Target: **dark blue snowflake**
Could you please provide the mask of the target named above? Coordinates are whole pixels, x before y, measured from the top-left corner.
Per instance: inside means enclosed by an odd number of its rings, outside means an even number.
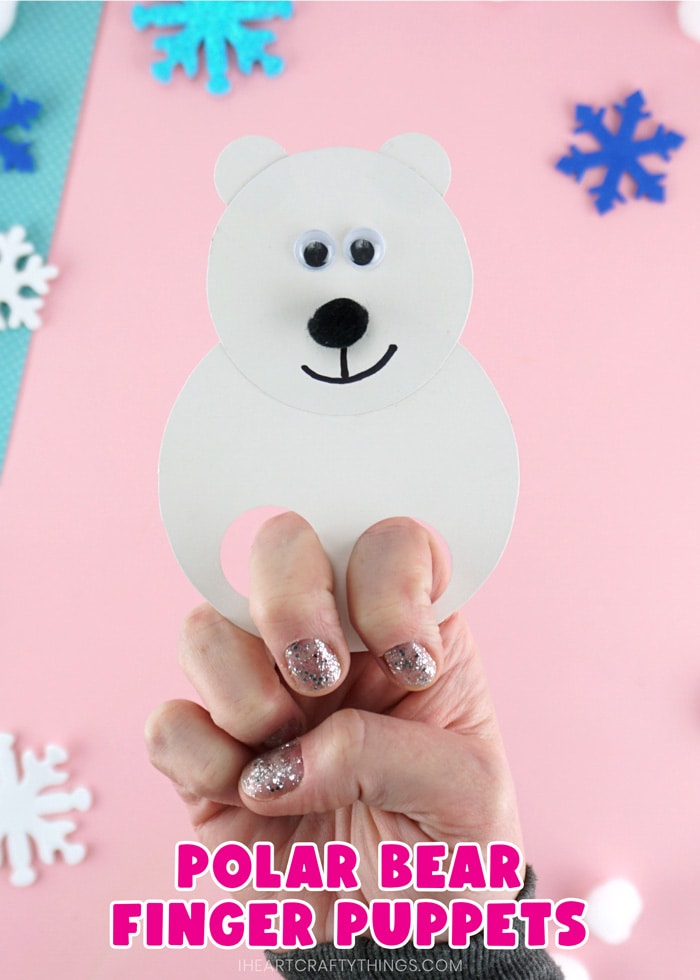
[[[576,105],[577,133],[589,133],[599,143],[599,149],[584,153],[572,145],[569,154],[561,158],[556,165],[557,169],[581,181],[587,170],[602,167],[607,171],[602,183],[587,190],[594,197],[597,210],[602,214],[611,210],[617,202],[623,203],[625,199],[619,189],[620,179],[627,173],[636,184],[635,198],[646,197],[653,201],[663,202],[665,198],[664,173],[649,173],[640,161],[640,157],[655,154],[668,161],[670,152],[681,146],[684,137],[659,125],[652,137],[634,140],[636,127],[640,121],[650,117],[651,113],[644,111],[645,100],[641,90],[626,97],[624,104],[614,104],[620,120],[616,133],[603,123],[604,109],[595,110],[591,105]]]
[[[13,169],[20,171],[30,172],[35,169],[35,162],[29,151],[31,144],[11,138],[6,132],[14,127],[20,127],[25,130],[29,130],[32,123],[40,111],[41,106],[38,102],[27,99],[23,100],[11,91],[9,103],[0,109],[0,155],[5,171]],[[5,91],[5,87],[0,83],[0,96]]]
[[[134,25],[139,29],[154,26],[163,28],[174,27],[183,28],[178,32],[160,36],[152,43],[155,50],[165,52],[165,58],[152,66],[152,72],[159,81],[170,82],[175,67],[181,66],[190,79],[198,73],[200,48],[204,50],[204,57],[209,76],[207,90],[215,94],[226,94],[231,87],[228,77],[229,46],[234,49],[239,69],[246,75],[250,74],[255,64],[260,64],[267,75],[278,75],[283,69],[284,63],[281,58],[270,54],[264,49],[277,38],[271,31],[251,28],[245,25],[276,17],[289,18],[292,12],[292,2],[237,2],[233,0],[185,0],[148,7],[138,5],[134,7],[132,17]]]

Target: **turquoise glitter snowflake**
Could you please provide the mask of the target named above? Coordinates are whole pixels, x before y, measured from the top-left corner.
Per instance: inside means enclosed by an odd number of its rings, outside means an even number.
[[[276,40],[276,35],[270,31],[251,27],[246,25],[277,17],[285,19],[291,17],[293,4],[289,2],[238,2],[234,0],[183,0],[183,2],[166,3],[149,7],[135,5],[131,19],[138,30],[152,26],[160,28],[182,28],[177,32],[159,36],[153,43],[154,50],[165,52],[165,58],[153,64],[152,72],[158,81],[169,82],[176,67],[181,66],[189,78],[194,77],[199,69],[199,54],[202,47],[209,78],[206,89],[213,94],[224,94],[230,91],[231,85],[228,76],[230,46],[235,51],[238,68],[246,75],[250,74],[255,64],[260,64],[266,75],[278,75],[285,65],[281,58],[267,52],[265,47]]]
[[[585,153],[572,145],[569,154],[557,161],[556,168],[580,181],[589,169],[606,167],[606,173],[601,184],[591,187],[588,192],[594,197],[597,210],[602,214],[612,209],[616,203],[626,201],[619,189],[619,182],[626,173],[636,184],[635,198],[645,197],[658,203],[665,200],[664,173],[650,173],[640,161],[643,156],[657,155],[668,162],[670,151],[678,148],[685,141],[683,136],[660,125],[652,136],[644,139],[635,139],[636,128],[641,121],[650,117],[651,113],[644,111],[645,100],[641,90],[628,95],[623,104],[614,104],[620,119],[618,129],[614,133],[603,121],[605,109],[594,110],[591,105],[576,105],[577,133],[588,133],[598,142],[599,148]]]

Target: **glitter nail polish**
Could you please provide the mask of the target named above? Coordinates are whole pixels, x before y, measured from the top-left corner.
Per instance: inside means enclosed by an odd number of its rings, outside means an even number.
[[[241,787],[247,795],[260,800],[271,799],[289,792],[300,784],[303,776],[303,761],[299,743],[296,739],[262,755],[248,764],[241,778]]]
[[[285,661],[289,673],[296,683],[297,688],[310,692],[322,690],[333,686],[338,680],[341,674],[341,668],[339,660],[331,648],[321,640],[313,638],[299,640],[289,645],[284,652]]]
[[[435,677],[437,668],[434,659],[422,645],[414,642],[410,642],[394,646],[382,656],[393,677],[400,683],[409,688],[420,688],[429,685]]]

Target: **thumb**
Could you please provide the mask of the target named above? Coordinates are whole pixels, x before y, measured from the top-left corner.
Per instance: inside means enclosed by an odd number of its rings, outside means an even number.
[[[329,812],[359,802],[386,811],[398,813],[445,833],[459,834],[472,801],[479,801],[478,810],[493,792],[494,769],[500,770],[500,740],[465,736],[421,723],[354,709],[343,709],[325,719],[319,726],[297,739],[257,757],[242,770],[239,786],[243,803],[252,811],[268,816]]]

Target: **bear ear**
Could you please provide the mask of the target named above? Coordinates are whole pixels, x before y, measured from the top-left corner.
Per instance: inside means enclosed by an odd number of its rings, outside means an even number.
[[[224,202],[228,204],[244,185],[269,165],[286,156],[285,150],[275,141],[266,137],[254,136],[245,136],[230,143],[220,154],[215,165],[214,180],[217,191]]]
[[[446,191],[450,181],[451,169],[449,158],[442,146],[430,137],[417,133],[409,133],[393,137],[381,147],[381,152],[397,159],[414,170],[425,179],[443,196]]]

